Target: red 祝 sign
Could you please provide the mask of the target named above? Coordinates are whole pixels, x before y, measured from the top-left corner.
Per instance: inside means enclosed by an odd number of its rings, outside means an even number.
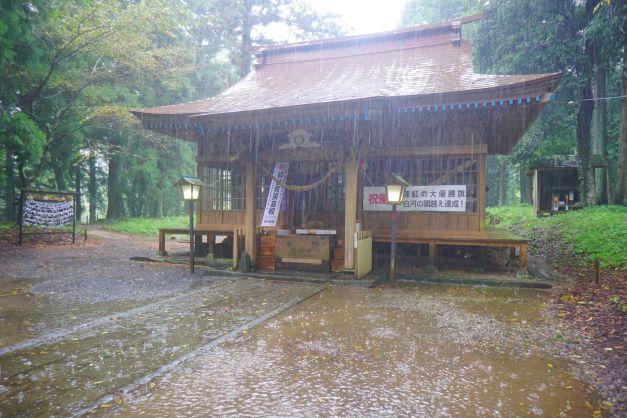
[[[397,210],[402,211],[424,211],[447,212],[466,212],[466,185],[439,185],[437,186],[411,186],[406,188],[403,202],[397,206]],[[393,205],[387,204],[387,197],[385,191],[385,187],[364,187],[363,208],[367,211],[391,211]]]

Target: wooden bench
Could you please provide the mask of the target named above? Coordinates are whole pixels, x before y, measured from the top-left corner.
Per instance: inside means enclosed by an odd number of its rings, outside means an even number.
[[[194,227],[194,238],[195,242],[199,242],[202,236],[208,236],[207,241],[209,245],[209,254],[213,254],[213,247],[216,235],[222,235],[233,236],[233,265],[236,266],[240,252],[240,249],[243,245],[243,229],[240,225],[218,224],[201,224]],[[159,233],[158,256],[167,256],[166,245],[166,235],[189,235],[190,232],[189,227],[184,228],[159,228]]]
[[[525,272],[527,271],[528,258],[527,253],[528,239],[516,235],[505,231],[495,230],[483,230],[479,231],[397,231],[397,243],[404,243],[429,244],[429,264],[434,266],[437,250],[437,245],[450,245],[467,246],[490,247],[506,247],[510,248],[510,258],[514,255],[516,247],[520,249],[519,267],[520,271]],[[383,242],[391,242],[391,231],[387,231],[373,230],[374,241]]]

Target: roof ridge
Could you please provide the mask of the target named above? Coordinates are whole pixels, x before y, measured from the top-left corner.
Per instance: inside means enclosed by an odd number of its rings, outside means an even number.
[[[431,44],[415,45],[391,48],[386,50],[375,50],[359,52],[338,56],[318,57],[295,59],[287,61],[271,62],[264,63],[263,65],[257,65],[256,68],[261,68],[274,65],[289,64],[300,62],[319,61],[334,60],[348,58],[353,58],[359,56],[363,56],[372,55],[402,51],[425,48],[452,44],[450,40],[445,42],[444,41],[436,42]],[[470,40],[465,40],[462,42],[470,44]]]
[[[443,30],[444,29],[455,29],[459,28],[463,25],[475,22],[481,20],[485,13],[482,11],[473,15],[463,17],[459,19],[454,19],[442,22],[420,25],[399,29],[365,34],[344,36],[282,44],[250,47],[257,55],[264,55],[268,53],[284,53],[291,50],[300,49],[309,49],[313,47],[339,45],[345,43],[364,41],[380,38],[381,39],[397,37],[414,33]]]

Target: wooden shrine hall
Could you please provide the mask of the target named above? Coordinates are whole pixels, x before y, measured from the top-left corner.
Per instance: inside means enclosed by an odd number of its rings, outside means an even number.
[[[429,263],[434,263],[438,245],[485,246],[519,248],[521,269],[526,269],[526,239],[486,229],[484,224],[486,203],[486,155],[508,154],[539,114],[559,82],[560,74],[508,75],[477,74],[473,70],[471,44],[462,38],[462,26],[482,18],[479,14],[456,21],[379,33],[257,48],[255,69],[238,83],[217,96],[193,102],[133,111],[146,128],[198,143],[198,174],[204,184],[197,209],[197,232],[209,237],[210,248],[216,235],[233,235],[235,259],[244,248],[258,269],[295,268],[353,272],[359,277],[369,271],[367,264],[373,242],[390,242],[391,230],[390,205],[386,204],[384,187],[392,173],[400,173],[410,184],[398,217],[398,242],[429,245]],[[176,231],[163,230],[161,240],[165,245],[164,234]]]

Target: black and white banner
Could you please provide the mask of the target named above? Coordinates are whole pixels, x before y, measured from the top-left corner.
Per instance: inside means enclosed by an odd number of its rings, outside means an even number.
[[[397,206],[397,210],[402,211],[424,211],[447,212],[466,212],[466,185],[439,185],[437,186],[411,186],[406,188],[403,203]],[[363,200],[363,209],[366,211],[391,211],[393,206],[387,203],[387,197],[385,187],[364,187]]]
[[[276,226],[285,190],[281,183],[284,183],[287,177],[289,165],[289,162],[279,162],[275,164],[272,181],[269,189],[267,201],[261,226]]]
[[[23,225],[28,226],[34,226],[53,227],[73,224],[74,207],[73,209],[73,200],[53,201],[25,200],[23,208]]]

